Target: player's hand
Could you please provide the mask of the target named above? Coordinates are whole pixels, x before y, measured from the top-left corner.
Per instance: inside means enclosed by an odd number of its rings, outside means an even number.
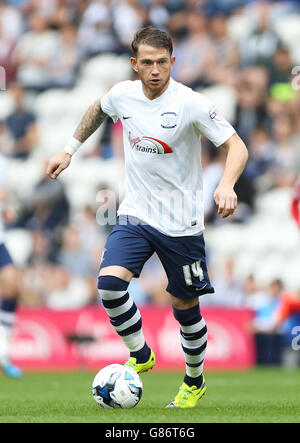
[[[72,156],[63,150],[59,153],[50,159],[48,163],[46,172],[49,177],[53,179],[56,179],[62,171],[68,167],[71,161]]]
[[[216,189],[214,195],[214,199],[218,208],[218,213],[222,218],[226,218],[229,216],[233,215],[237,207],[237,196],[235,192],[232,187],[228,187],[220,184]]]

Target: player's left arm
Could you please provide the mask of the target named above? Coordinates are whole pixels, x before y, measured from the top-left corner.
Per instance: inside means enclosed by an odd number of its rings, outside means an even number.
[[[234,187],[238,179],[244,170],[248,157],[248,151],[244,143],[236,133],[230,137],[222,146],[227,152],[227,156],[223,175],[215,191],[214,196],[215,201],[218,207],[218,214],[223,218],[233,215],[237,207],[237,196],[234,190]]]

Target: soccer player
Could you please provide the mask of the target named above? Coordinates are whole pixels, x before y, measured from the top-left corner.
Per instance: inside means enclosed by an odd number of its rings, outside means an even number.
[[[130,60],[133,68],[138,74],[139,80],[121,82],[115,85],[100,99],[91,104],[66,147],[49,161],[47,172],[50,178],[56,179],[63,170],[69,166],[72,156],[81,145],[101,124],[107,116],[122,121],[126,172],[126,195],[118,210],[117,223],[107,240],[100,267],[98,282],[99,293],[111,322],[130,352],[130,356],[126,364],[141,374],[155,365],[155,355],[148,345],[143,334],[140,312],[127,291],[130,280],[140,275],[144,264],[155,251],[162,262],[168,278],[168,290],[175,318],[179,322],[181,343],[186,362],[186,373],[178,394],[168,406],[182,408],[195,406],[197,402],[205,393],[206,385],[203,374],[203,366],[207,340],[207,330],[205,322],[200,313],[199,296],[214,292],[208,276],[203,235],[202,173],[200,135],[207,136],[218,148],[227,150],[227,156],[224,173],[214,195],[220,216],[225,218],[233,214],[237,206],[237,197],[233,187],[244,168],[248,156],[246,147],[233,128],[204,96],[171,79],[171,70],[176,60],[172,53],[172,41],[166,32],[152,27],[147,27],[139,30],[134,37],[132,44],[133,55]]]
[[[4,156],[0,155],[0,369],[7,375],[14,378],[18,378],[22,376],[22,370],[12,363],[9,356],[10,342],[11,335],[16,318],[16,312],[20,290],[20,279],[18,273],[18,271],[14,265],[11,257],[4,243],[4,223],[3,219],[4,205],[6,194],[4,187],[7,168],[7,161]]]

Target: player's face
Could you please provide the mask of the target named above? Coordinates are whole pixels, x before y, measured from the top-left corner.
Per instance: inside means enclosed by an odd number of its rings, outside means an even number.
[[[169,82],[171,70],[175,62],[175,57],[170,55],[169,51],[165,48],[157,48],[144,44],[139,44],[138,53],[136,58],[131,57],[131,63],[133,68],[138,74],[141,81],[142,81],[144,92],[148,98],[152,99],[161,95],[166,89]]]

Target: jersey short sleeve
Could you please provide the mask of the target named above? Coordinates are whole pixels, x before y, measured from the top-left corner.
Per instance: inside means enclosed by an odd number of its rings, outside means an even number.
[[[193,91],[191,101],[189,105],[189,113],[193,124],[196,126],[200,133],[206,137],[217,147],[226,142],[236,131],[229,122],[225,119],[211,102],[203,95]]]
[[[117,113],[113,104],[114,100],[113,101],[114,90],[113,92],[114,87],[113,87],[104,95],[102,96],[101,101],[101,107],[102,111],[112,118],[113,122],[116,123],[119,117],[118,117]]]
[[[132,82],[128,81],[124,81],[116,84],[104,95],[102,96],[101,101],[101,108],[107,115],[111,117],[115,124],[120,116],[118,110],[118,105],[124,97],[129,86]]]

